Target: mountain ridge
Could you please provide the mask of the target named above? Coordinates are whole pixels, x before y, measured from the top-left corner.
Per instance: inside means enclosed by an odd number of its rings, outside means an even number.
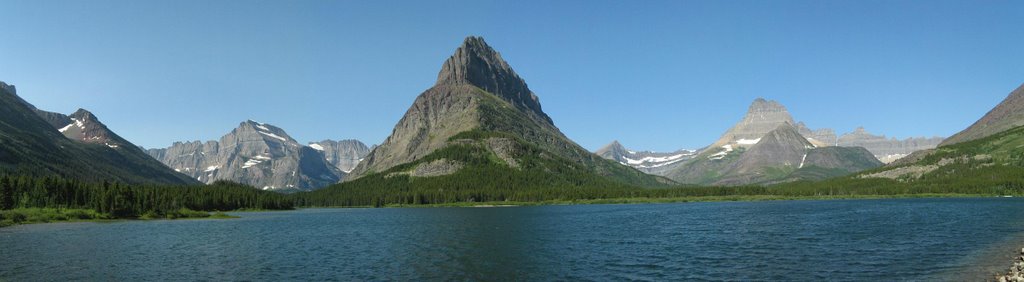
[[[73,178],[84,181],[114,181],[132,183],[187,185],[199,183],[177,173],[150,157],[138,147],[123,139],[104,125],[93,114],[81,109],[71,115],[82,120],[64,125],[55,122],[65,117],[67,121],[72,121],[69,116],[40,110],[17,95],[15,86],[0,81],[0,169],[21,174],[41,176],[46,175],[54,175]],[[69,137],[59,129],[73,125],[81,128],[77,135]],[[89,135],[98,133],[102,135]]]
[[[269,124],[246,120],[216,141],[201,141],[175,142],[169,148],[149,149],[147,153],[170,167],[199,181],[209,184],[219,180],[227,180],[247,184],[265,190],[286,191],[298,191],[318,189],[341,181],[346,175],[326,160],[322,152],[309,146],[303,145],[288,135],[283,129]]]

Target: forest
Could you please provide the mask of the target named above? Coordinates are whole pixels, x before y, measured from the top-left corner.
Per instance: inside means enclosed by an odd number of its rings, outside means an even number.
[[[229,211],[246,209],[259,210],[280,210],[293,208],[293,203],[289,196],[272,192],[258,190],[249,186],[223,181],[203,186],[169,186],[113,183],[109,182],[92,183],[58,177],[41,177],[0,175],[0,210],[8,210],[0,213],[0,225],[34,221],[70,220],[75,218],[80,219],[155,218],[206,217],[210,211]],[[30,217],[37,215],[44,218],[33,221]]]

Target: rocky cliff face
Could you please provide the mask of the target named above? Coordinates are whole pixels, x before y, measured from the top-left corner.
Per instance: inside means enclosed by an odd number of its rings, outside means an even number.
[[[80,110],[70,116],[40,110],[18,96],[14,86],[0,82],[0,171],[14,171],[21,174],[50,175],[54,174],[86,181],[113,181],[133,183],[184,184],[198,184],[185,176],[174,172],[150,157],[139,148],[116,134],[105,126],[98,118],[88,111]]]
[[[343,140],[339,141],[329,140],[322,140],[324,141],[314,142],[309,144],[310,147],[323,153],[327,161],[343,172],[347,173],[352,171],[360,161],[368,155],[371,149],[358,140]]]
[[[666,153],[662,152],[642,151],[629,150],[617,141],[616,140],[596,151],[595,154],[609,160],[613,160],[621,164],[635,168],[646,173],[658,175],[690,159],[696,155],[698,151],[690,150],[680,150],[673,152]]]
[[[500,54],[489,46],[479,37],[468,37],[449,59],[444,63],[438,75],[436,85],[457,86],[467,86],[476,87],[502,98],[521,110],[542,122],[553,124],[552,120],[543,112],[538,98],[528,87],[524,80],[520,78],[502,58]]]
[[[374,149],[350,174],[350,180],[377,173],[385,173],[399,165],[418,163],[429,167],[429,163],[420,163],[421,159],[442,148],[454,150],[477,150],[470,147],[479,146],[502,159],[511,169],[515,169],[523,158],[536,160],[547,159],[560,163],[574,162],[574,169],[620,180],[627,179],[648,183],[664,180],[621,166],[592,154],[565,137],[542,110],[538,98],[500,56],[479,37],[469,37],[444,64],[434,85],[420,95],[399,122],[384,143]],[[509,141],[532,149],[520,152],[531,156],[505,154],[505,151],[490,147],[490,135],[501,136]],[[388,174],[416,175],[411,172],[401,171]],[[459,171],[444,170],[445,175],[455,174]],[[448,164],[459,161],[450,159],[439,163]],[[463,169],[463,166],[446,165],[445,167]]]
[[[167,149],[150,149],[148,153],[173,169],[204,183],[211,183],[218,180],[228,180],[251,185],[267,190],[312,190],[339,182],[346,175],[328,162],[320,151],[300,144],[289,136],[284,130],[271,125],[250,120],[243,122],[234,130],[217,141],[199,142],[177,142]]]
[[[1010,93],[1009,96],[979,120],[966,129],[954,135],[943,141],[941,145],[950,145],[983,138],[998,133],[1020,126],[1024,126],[1024,83],[1015,90]]]
[[[884,163],[890,163],[894,161],[907,156],[914,152],[935,148],[944,140],[940,137],[936,137],[926,138],[922,137],[908,138],[903,140],[899,140],[894,138],[887,138],[883,135],[880,136],[869,133],[863,127],[859,127],[853,132],[842,135],[837,142],[838,146],[851,147],[863,147],[872,153],[876,158]]]

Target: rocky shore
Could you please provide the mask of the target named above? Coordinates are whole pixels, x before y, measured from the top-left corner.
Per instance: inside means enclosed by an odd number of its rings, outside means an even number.
[[[1024,249],[1021,249],[1021,255],[1015,257],[1014,262],[1010,269],[1006,274],[1002,274],[996,275],[995,280],[1000,282],[1019,281],[1024,281]]]

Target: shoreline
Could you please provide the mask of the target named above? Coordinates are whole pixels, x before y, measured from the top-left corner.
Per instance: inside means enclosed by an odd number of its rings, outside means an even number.
[[[1019,254],[1014,257],[1012,264],[1009,269],[1005,274],[996,274],[994,278],[995,281],[1003,282],[1014,281],[1024,281],[1024,248],[1021,248]]]
[[[895,195],[848,195],[816,196],[785,196],[763,195],[721,196],[680,197],[668,198],[620,198],[598,199],[568,200],[553,200],[533,202],[517,202],[513,201],[491,202],[464,202],[433,204],[390,204],[381,208],[437,208],[460,207],[505,207],[538,206],[585,205],[620,204],[661,204],[684,203],[723,202],[750,202],[773,201],[803,201],[826,200],[861,200],[894,199],[937,198],[1013,198],[1017,196],[982,194],[899,194]],[[375,208],[372,206],[310,206],[306,207],[297,207],[297,209],[316,208]]]
[[[314,206],[296,207],[290,210],[305,209],[338,209],[361,208],[496,208],[542,206],[589,205],[644,204],[703,203],[726,202],[798,201],[860,200],[903,199],[949,198],[1012,198],[1020,195],[962,194],[898,194],[896,195],[839,195],[805,196],[746,195],[734,196],[713,196],[658,198],[620,198],[569,200],[553,200],[533,202],[459,202],[453,203],[409,205],[405,204],[390,204],[382,207],[364,206]],[[231,211],[216,211],[210,212],[196,211],[192,216],[176,217],[150,217],[142,216],[134,218],[116,218],[90,210],[78,209],[38,208],[26,208],[0,211],[0,214],[24,212],[37,213],[44,211],[52,213],[56,212],[58,216],[49,215],[45,218],[26,218],[20,221],[12,221],[8,218],[0,218],[0,228],[30,224],[37,224],[71,222],[103,222],[141,220],[220,219],[240,218],[239,216],[229,215],[225,213],[268,212],[291,211],[289,210],[270,210],[246,209]],[[91,215],[89,217],[77,217],[66,212]],[[200,212],[206,216],[199,216]]]
[[[42,208],[19,208],[21,209],[4,210],[0,210],[0,228],[12,227],[22,225],[58,223],[101,222],[134,221],[167,220],[210,219],[232,219],[241,217],[226,214],[225,212],[217,211],[213,212],[195,211],[181,212],[161,217],[156,217],[147,213],[139,217],[125,218],[119,218],[87,209]]]

